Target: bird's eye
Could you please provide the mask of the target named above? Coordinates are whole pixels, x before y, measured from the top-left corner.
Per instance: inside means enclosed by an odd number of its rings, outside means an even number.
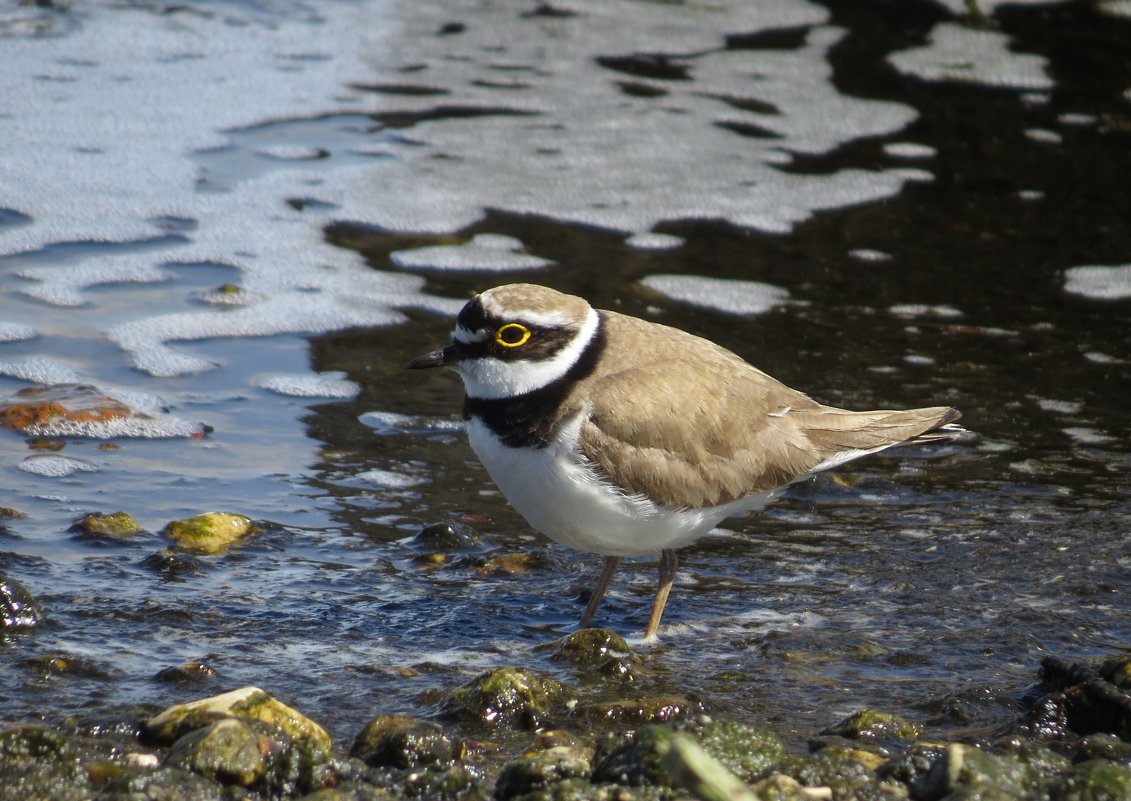
[[[518,347],[526,343],[531,338],[531,333],[530,329],[523,325],[516,323],[507,323],[496,330],[494,337],[496,343],[501,346],[508,349]]]

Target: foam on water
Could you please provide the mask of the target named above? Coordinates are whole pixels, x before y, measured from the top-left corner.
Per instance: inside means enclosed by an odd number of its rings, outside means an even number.
[[[671,299],[730,314],[752,315],[765,313],[775,307],[789,302],[789,293],[786,289],[759,282],[730,279],[718,279],[689,275],[653,275],[642,279],[641,283],[646,287]]]
[[[282,395],[293,397],[347,399],[355,398],[360,391],[360,386],[355,382],[346,379],[343,372],[311,374],[300,374],[264,376],[254,380],[257,386]]]
[[[975,28],[952,22],[942,22],[932,30],[929,43],[924,46],[892,54],[888,61],[901,72],[930,81],[960,81],[1021,90],[1045,90],[1053,88],[1054,84],[1046,72],[1047,61],[1042,56],[1011,51],[1009,37],[998,31]]]
[[[495,272],[540,269],[552,265],[553,261],[522,252],[525,245],[516,238],[494,234],[479,234],[463,245],[440,245],[392,252],[390,259],[394,265],[403,269],[485,271]]]
[[[1098,300],[1118,300],[1131,298],[1131,264],[1120,266],[1080,266],[1069,268],[1065,273],[1065,288],[1067,292]]]
[[[31,474],[49,478],[64,478],[79,472],[97,472],[100,468],[96,465],[86,460],[52,454],[34,454],[25,458],[17,465],[20,470]]]

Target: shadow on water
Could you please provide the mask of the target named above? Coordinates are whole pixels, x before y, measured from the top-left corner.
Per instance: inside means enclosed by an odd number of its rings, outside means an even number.
[[[443,242],[463,241],[480,232],[511,234],[557,267],[496,278],[480,274],[426,273],[430,291],[456,298],[504,281],[530,280],[586,296],[596,304],[680,327],[723,343],[769,373],[825,402],[854,408],[946,404],[961,408],[979,443],[876,458],[798,488],[762,515],[729,523],[732,532],[689,547],[667,619],[668,633],[653,655],[660,685],[775,722],[801,736],[842,711],[870,704],[915,711],[943,728],[965,726],[973,714],[987,727],[1011,710],[1044,654],[1100,655],[1129,643],[1126,534],[1131,507],[1125,401],[1131,394],[1128,306],[1073,297],[1064,292],[1066,266],[1121,263],[1131,251],[1129,113],[1119,99],[1127,84],[1127,63],[1103,63],[1093,40],[1126,23],[1095,18],[1072,6],[1004,11],[999,20],[1021,49],[1048,54],[1057,86],[1045,103],[985,87],[923,83],[886,67],[885,54],[925,38],[932,21],[919,5],[833,3],[833,22],[851,31],[831,55],[841,91],[911,104],[920,116],[901,136],[934,148],[933,181],[911,184],[889,201],[823,213],[784,236],[761,234],[710,221],[672,222],[660,230],[686,240],[675,250],[641,251],[608,232],[497,212]],[[491,571],[488,558],[460,559],[419,579],[444,594],[456,586],[461,610],[426,637],[467,642],[468,626],[490,639],[515,636],[531,646],[571,627],[599,559],[543,544],[499,496],[460,436],[374,436],[357,418],[371,409],[439,417],[458,414],[461,388],[454,375],[401,373],[407,360],[445,341],[452,321],[421,315],[403,327],[319,337],[312,345],[317,370],[344,370],[364,388],[355,402],[319,406],[308,419],[311,435],[330,447],[323,474],[342,474],[395,460],[425,465],[432,480],[389,520],[331,482],[316,482],[342,499],[342,525],[379,543],[442,520],[468,521],[501,549],[537,557],[527,572]],[[758,280],[787,288],[793,301],[761,317],[734,317],[666,301],[635,282],[658,272]],[[598,621],[622,632],[640,631],[651,588],[653,565],[645,560],[627,568]],[[326,235],[386,269],[390,252],[440,241],[337,223]],[[891,166],[881,143],[864,141],[819,158],[798,157],[789,169],[818,172],[843,167]],[[1063,140],[1053,145],[1026,132],[1056,128]],[[1092,123],[1064,125],[1066,113]]]

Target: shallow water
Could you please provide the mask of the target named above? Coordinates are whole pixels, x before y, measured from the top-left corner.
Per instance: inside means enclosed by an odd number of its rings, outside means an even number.
[[[572,629],[601,560],[547,543],[506,506],[454,427],[461,395],[454,375],[404,373],[407,361],[445,341],[460,298],[498,282],[531,279],[712,338],[824,402],[855,408],[955,404],[978,441],[876,457],[798,487],[762,515],[735,521],[687,550],[658,644],[638,644],[650,671],[633,692],[687,694],[709,710],[758,722],[801,740],[861,706],[876,705],[943,729],[990,728],[1020,704],[1044,655],[1099,658],[1131,644],[1131,437],[1125,424],[1131,388],[1131,289],[1117,268],[1130,260],[1131,70],[1124,57],[1131,19],[1071,5],[996,7],[990,27],[964,26],[941,5],[780,2],[755,22],[738,3],[724,21],[618,3],[567,20],[422,3],[218,4],[168,15],[99,5],[84,13],[22,9],[0,19],[14,59],[6,95],[35,86],[50,96],[54,117],[21,100],[2,122],[13,151],[0,207],[0,324],[33,328],[38,336],[0,342],[0,391],[75,380],[162,398],[175,416],[212,427],[205,439],[65,440],[61,453],[98,468],[55,479],[19,468],[37,452],[16,432],[0,437],[6,505],[25,513],[0,532],[0,569],[35,595],[46,621],[0,643],[0,721],[117,715],[125,704],[159,705],[255,683],[296,706],[345,742],[378,712],[431,713],[436,693],[491,665],[520,663],[584,684],[537,648]],[[397,270],[395,253],[466,243],[476,234],[507,235],[552,266],[504,271]],[[215,508],[263,521],[261,534],[221,556],[164,558],[163,524]],[[641,559],[623,566],[596,622],[637,639],[647,614],[655,563]],[[66,530],[81,513],[126,509],[150,532],[122,545],[80,539]],[[297,386],[315,374],[357,382],[355,399],[310,398],[263,388],[272,377]],[[80,63],[61,55],[125,25],[145,45],[131,61],[110,46]],[[719,312],[721,286],[653,280],[670,274],[762,282],[726,298],[755,304],[746,314]],[[439,547],[414,537],[429,523],[467,526],[467,540]],[[210,305],[208,291],[231,282],[253,294],[248,306]],[[171,681],[164,669],[202,661],[215,675]],[[932,55],[963,74],[946,81],[931,73]],[[949,48],[966,34],[979,44],[959,60]],[[99,91],[122,121],[97,115]],[[222,81],[248,68],[253,89]]]

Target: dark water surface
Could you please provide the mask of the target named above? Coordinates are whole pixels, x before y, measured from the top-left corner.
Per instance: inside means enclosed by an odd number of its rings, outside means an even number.
[[[1089,299],[1064,289],[1069,267],[1131,263],[1131,21],[1073,4],[997,8],[992,21],[1018,52],[1043,54],[1054,86],[1040,99],[975,83],[933,83],[892,70],[886,57],[922,43],[946,12],[928,3],[824,3],[845,36],[828,53],[834,84],[845,95],[900,103],[918,114],[893,140],[929,145],[932,180],[909,182],[892,198],[822,212],[787,233],[769,234],[712,220],[671,220],[655,230],[684,240],[678,248],[632,248],[623,233],[559,222],[551,216],[493,211],[469,228],[444,234],[394,233],[331,214],[326,240],[387,271],[391,252],[488,233],[511,235],[556,266],[536,272],[423,272],[425,293],[454,299],[505,280],[532,280],[588,297],[594,304],[674,325],[711,338],[822,402],[854,408],[955,405],[978,441],[874,457],[797,487],[779,503],[687,548],[658,644],[637,644],[649,670],[632,692],[687,695],[710,711],[768,725],[800,741],[859,707],[878,706],[945,730],[990,728],[1016,711],[1046,654],[1088,660],[1131,648],[1131,432],[1131,299]],[[154,391],[176,395],[178,415],[207,421],[217,431],[202,442],[123,442],[121,455],[97,474],[31,483],[12,466],[26,447],[18,434],[3,435],[14,493],[2,502],[30,515],[0,528],[0,570],[28,587],[46,616],[40,628],[0,642],[0,722],[121,714],[126,704],[161,705],[248,684],[263,686],[348,741],[375,713],[431,714],[436,695],[490,666],[519,663],[582,685],[586,679],[550,662],[538,647],[573,629],[601,559],[549,544],[504,503],[451,421],[457,418],[462,391],[455,375],[404,373],[404,363],[447,340],[451,318],[409,309],[403,324],[340,330],[306,340],[296,335],[223,339],[224,371],[165,378]],[[220,507],[266,522],[265,532],[220,557],[155,559],[164,542],[152,533],[123,545],[79,541],[65,529],[80,513],[122,508],[155,532],[165,521]],[[731,315],[666,299],[638,282],[657,273],[755,280],[787,289],[792,301],[762,315]],[[362,387],[356,399],[313,403],[238,384],[232,374],[306,371],[341,371]],[[638,639],[653,591],[654,561],[625,563],[596,623]],[[815,175],[890,167],[889,137],[864,137],[821,155],[799,155],[783,171]],[[330,152],[347,136],[390,137],[347,114],[318,124],[283,123],[278,136]],[[104,362],[101,379],[147,388],[105,342],[74,336],[66,356]],[[193,293],[230,279],[227,267],[180,268],[175,291]],[[225,170],[253,176],[260,167],[240,163],[238,142],[229,159],[199,153],[220,188]],[[159,298],[170,284],[142,284],[105,299],[115,308]],[[9,275],[4,286],[9,320],[37,318]],[[159,670],[200,661],[216,671],[212,678],[171,680]],[[467,537],[440,547],[415,535],[445,521]],[[371,412],[419,416],[403,427],[380,427]],[[34,343],[2,344],[4,359],[38,352]],[[66,453],[95,458],[95,444],[73,441]],[[177,348],[206,355],[215,349],[194,342]],[[253,149],[264,132],[235,136]],[[61,672],[46,663],[57,655],[71,664]]]

